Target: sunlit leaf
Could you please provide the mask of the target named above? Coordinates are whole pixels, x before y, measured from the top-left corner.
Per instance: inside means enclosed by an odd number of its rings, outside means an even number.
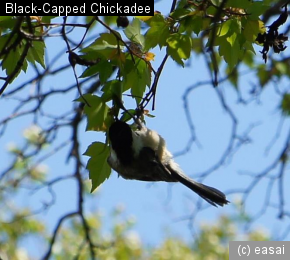
[[[232,36],[234,37],[230,37],[226,38],[226,41],[222,42],[219,47],[219,52],[220,56],[223,56],[225,61],[226,61],[229,66],[230,70],[232,70],[236,65],[237,64],[240,52],[240,47],[239,43],[236,39],[236,37]]]
[[[112,57],[116,52],[123,49],[124,45],[121,41],[119,41],[113,33],[102,33],[99,38],[94,41],[93,43],[86,47],[81,50],[81,52],[91,55],[95,55],[93,54],[96,53],[95,56],[97,57],[101,57],[102,56],[108,59]],[[122,37],[121,36],[118,32],[114,32],[119,35],[120,39]]]
[[[244,27],[243,33],[246,39],[249,41],[254,42],[257,37],[257,36],[260,32],[260,26],[259,21],[255,20],[257,21],[252,20],[248,20],[245,26]]]
[[[130,89],[131,89],[131,93],[135,99],[137,103],[138,104],[141,100],[145,91],[146,87],[146,86],[150,86],[151,82],[151,70],[147,63],[142,59],[136,59],[135,64],[131,61],[127,59],[127,64],[128,64],[122,73],[124,73],[124,91]]]
[[[134,16],[137,18],[145,22],[146,21],[153,17],[154,16]]]
[[[140,44],[143,49],[145,45],[145,41],[144,36],[145,35],[141,34],[141,23],[139,19],[134,19],[126,28],[124,31],[124,32],[128,39],[138,44]]]
[[[145,50],[148,50],[155,47],[155,46],[159,45],[160,47],[165,45],[166,44],[166,40],[169,35],[169,26],[162,15],[155,15],[150,21],[150,27],[148,31],[146,32],[145,37]]]
[[[174,33],[176,34],[171,34],[167,39],[167,52],[172,58],[172,59],[183,66],[184,64],[182,60],[186,60],[190,57],[191,47],[191,38],[187,35],[180,34],[178,33]]]
[[[219,35],[220,37],[225,35],[229,32],[232,21],[231,20],[227,20],[227,21],[221,24],[219,29],[217,33],[218,33],[218,37]]]
[[[90,130],[101,131],[106,131],[108,127],[106,119],[106,118],[111,116],[108,114],[109,108],[101,97],[96,96],[91,94],[85,94],[84,96],[85,100],[81,97],[76,100],[77,101],[81,102],[86,104],[86,102],[90,105],[85,105],[84,110],[85,115],[86,114],[87,118],[87,122],[86,131],[92,131]]]
[[[101,184],[107,179],[109,178],[111,171],[111,169],[107,162],[107,159],[110,153],[109,147],[105,144],[100,142],[93,142],[88,148],[84,154],[85,155],[90,157],[87,164],[86,168],[88,169],[89,173],[89,178],[90,178],[92,182],[92,186],[91,191],[92,192]]]
[[[103,16],[104,22],[108,25],[116,24],[116,19],[117,21],[118,16]]]

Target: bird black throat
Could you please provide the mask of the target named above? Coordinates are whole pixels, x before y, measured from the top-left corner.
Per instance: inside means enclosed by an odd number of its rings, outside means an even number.
[[[116,153],[119,160],[124,166],[128,165],[132,162],[133,158],[133,154],[132,145],[133,144],[132,131],[129,125],[124,122],[118,120],[111,125],[109,129],[109,138],[111,142],[112,147]]]

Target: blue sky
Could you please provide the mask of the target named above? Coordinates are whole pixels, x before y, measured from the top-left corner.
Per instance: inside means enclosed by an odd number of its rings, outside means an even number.
[[[230,214],[235,212],[233,204],[220,208],[209,207],[199,213],[192,224],[187,217],[193,213],[197,204],[198,196],[181,184],[149,183],[125,180],[117,177],[117,173],[112,173],[111,177],[97,190],[98,196],[93,195],[86,205],[87,212],[93,209],[101,212],[106,220],[116,206],[124,207],[126,215],[136,218],[135,230],[139,233],[142,241],[146,244],[155,245],[161,242],[167,233],[176,235],[188,241],[192,240],[192,235],[189,225],[193,226],[197,231],[200,223],[205,222],[213,222],[220,214]],[[273,85],[268,84],[258,98],[247,105],[239,103],[237,92],[227,81],[218,87],[223,94],[227,103],[238,119],[238,134],[242,136],[247,132],[250,126],[254,126],[248,135],[249,140],[220,167],[203,180],[205,184],[215,187],[225,192],[242,189],[250,183],[251,177],[240,174],[246,172],[259,173],[274,161],[286,139],[289,122],[285,120],[280,136],[266,155],[265,150],[277,132],[281,118],[281,114],[278,108],[280,97],[275,91]],[[221,105],[217,92],[210,84],[196,89],[189,95],[189,108],[196,130],[199,145],[193,144],[187,153],[176,158],[184,172],[193,178],[206,171],[216,164],[227,147],[232,127],[232,122],[228,114]],[[193,56],[190,65],[182,68],[169,59],[162,73],[158,87],[156,101],[156,110],[150,112],[156,117],[147,119],[147,126],[157,131],[164,137],[171,152],[175,154],[184,149],[188,142],[190,135],[183,106],[183,96],[188,87],[197,82],[210,79],[202,57]],[[50,230],[52,230],[58,218],[76,208],[76,187],[75,182],[70,180],[54,186],[54,190],[57,195],[57,200],[54,206],[47,212],[38,216],[47,223]],[[8,142],[21,143],[23,130],[32,124],[32,118],[24,117],[10,124],[5,134],[0,140],[0,155],[4,162],[11,160],[10,156],[5,153]],[[72,170],[73,162],[65,163],[68,152],[67,148],[50,158],[44,163],[49,166],[48,179],[70,174]],[[279,236],[289,224],[287,218],[283,221],[277,219],[277,210],[270,209],[253,225],[266,227],[274,236]],[[262,207],[264,198],[266,193],[267,181],[263,180],[253,191],[248,198],[245,208],[250,215],[255,215]],[[61,95],[45,103],[45,107],[52,114],[60,114],[70,109],[73,101],[77,96],[77,91],[68,95]],[[49,200],[49,196],[46,190],[41,190],[32,196],[24,190],[17,199],[17,203],[38,209],[43,201]],[[46,79],[43,83],[46,89],[74,84],[73,71],[69,69],[59,77],[53,77]],[[81,151],[84,152],[89,144],[94,141],[104,141],[104,135],[94,132],[85,132],[85,122],[83,122],[80,129]],[[254,71],[240,78],[240,88],[243,97],[248,98],[252,83],[256,83]],[[52,56],[65,48],[64,42],[57,38],[49,38],[47,42],[47,48]],[[8,116],[16,104],[14,100],[0,99],[0,106],[5,108],[0,118]],[[30,68],[26,75],[22,74],[9,88],[13,88],[30,77],[34,71]],[[157,55],[152,66],[157,69],[164,55],[164,49],[160,52],[157,47],[153,52]],[[56,142],[60,144],[71,134],[67,129],[63,129]],[[164,0],[156,5],[155,9],[165,13],[169,8]],[[283,81],[276,85],[282,90],[286,90],[289,82]],[[235,193],[228,196],[229,201],[234,201],[240,197],[240,193]],[[271,201],[275,204],[278,199],[275,185]],[[67,63],[67,58],[64,52],[63,57],[55,67]],[[104,221],[104,233],[108,232],[112,223]],[[21,93],[26,94],[34,90],[34,86],[30,86]],[[284,183],[289,183],[289,175],[285,175]],[[260,55],[257,51],[257,61],[262,62]],[[289,197],[290,193],[285,189],[285,198]],[[47,124],[46,120],[42,120],[42,128]],[[5,164],[1,163],[0,170],[5,169]],[[286,201],[285,209],[289,208],[289,201]],[[132,102],[128,101],[127,107],[133,106]],[[76,32],[76,40],[80,36]],[[79,76],[82,68],[78,68]],[[30,244],[24,242],[24,247]]]

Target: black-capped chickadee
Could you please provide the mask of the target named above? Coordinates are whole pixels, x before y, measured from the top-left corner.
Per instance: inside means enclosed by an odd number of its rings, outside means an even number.
[[[109,138],[111,151],[107,161],[110,166],[125,179],[131,179],[143,181],[154,181],[179,182],[183,184],[200,196],[213,206],[222,206],[228,203],[225,195],[220,191],[216,189],[197,182],[191,179],[184,174],[177,163],[173,159],[171,153],[167,150],[165,140],[156,132],[147,128],[143,124],[139,130],[133,131],[127,123],[117,120],[109,127]]]

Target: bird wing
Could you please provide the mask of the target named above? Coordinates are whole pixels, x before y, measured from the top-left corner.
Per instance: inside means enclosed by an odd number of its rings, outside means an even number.
[[[171,174],[163,165],[158,158],[154,150],[148,147],[143,147],[140,152],[138,157],[133,160],[131,164],[125,166],[119,163],[118,160],[115,160],[112,155],[107,159],[109,165],[125,179],[131,179],[143,181],[153,181],[151,182],[158,181],[175,182],[177,181]]]

